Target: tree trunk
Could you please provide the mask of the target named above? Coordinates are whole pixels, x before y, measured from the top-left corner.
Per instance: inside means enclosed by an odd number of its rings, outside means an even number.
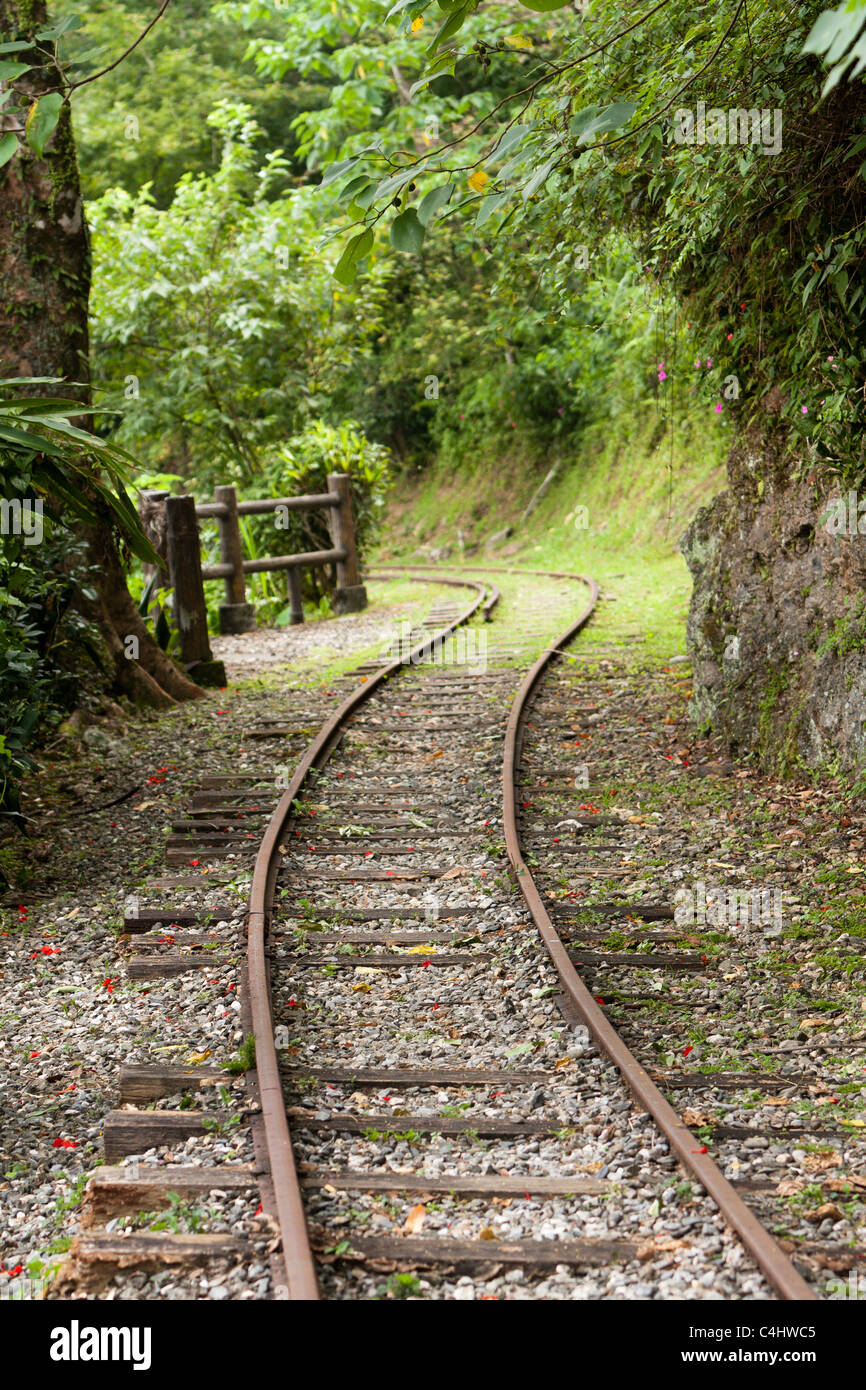
[[[88,306],[91,272],[90,244],[81,194],[69,105],[64,103],[57,126],[40,158],[25,142],[25,121],[30,104],[48,91],[61,86],[61,74],[52,53],[55,45],[42,41],[39,53],[14,53],[15,60],[39,62],[12,83],[15,92],[0,113],[0,133],[14,133],[19,139],[19,152],[0,172],[0,376],[63,377],[62,393],[89,405]],[[139,702],[160,706],[205,694],[160,649],[147,630],[128,590],[116,533],[107,518],[85,530],[92,564],[96,567],[98,600],[88,614],[100,629],[113,662],[112,684]],[[28,39],[47,25],[46,0],[0,0],[0,43]],[[127,657],[127,637],[138,638],[138,660]],[[57,394],[57,389],[41,388],[40,393]]]

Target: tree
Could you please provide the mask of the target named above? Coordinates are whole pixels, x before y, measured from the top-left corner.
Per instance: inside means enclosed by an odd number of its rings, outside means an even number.
[[[0,320],[0,374],[11,377],[64,378],[68,393],[81,403],[83,416],[89,414],[88,304],[91,273],[89,236],[80,189],[66,78],[55,52],[60,29],[49,27],[45,0],[0,0],[0,40],[4,45],[0,79],[8,84],[3,121],[5,133],[0,144],[0,246],[4,247]],[[82,601],[104,638],[112,684],[138,702],[161,706],[204,694],[161,650],[149,633],[127,589],[122,554],[113,513],[100,507],[97,489],[86,486],[98,518],[83,527],[90,560],[98,575],[95,599]],[[130,658],[129,637],[136,638],[138,658]],[[94,478],[100,463],[93,455]]]

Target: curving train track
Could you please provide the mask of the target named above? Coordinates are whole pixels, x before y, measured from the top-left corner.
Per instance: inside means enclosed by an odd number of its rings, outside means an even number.
[[[724,1270],[746,1257],[782,1299],[815,1299],[815,1289],[770,1232],[750,1193],[736,1187],[664,1093],[665,1079],[628,1046],[597,989],[639,967],[666,975],[708,964],[680,948],[679,934],[652,926],[673,916],[669,900],[596,905],[597,920],[626,919],[633,938],[625,956],[561,904],[535,848],[539,837],[571,874],[584,846],[604,851],[598,830],[621,846],[637,830],[616,815],[570,804],[569,820],[556,808],[539,828],[520,797],[546,766],[543,731],[555,727],[571,697],[562,655],[594,614],[599,587],[581,576],[510,570],[527,593],[507,593],[465,572],[434,575],[455,594],[395,655],[366,665],[302,751],[258,841],[246,920],[245,1020],[255,1040],[255,1069],[246,1073],[247,1107],[256,1147],[255,1169],[278,1297],[598,1297],[612,1269],[629,1296],[648,1297],[680,1266],[686,1283],[668,1285],[671,1298],[698,1281],[718,1297],[737,1297]],[[225,807],[208,810],[208,826],[219,841],[260,791],[234,788]],[[685,1220],[674,1199],[678,1164],[691,1180]],[[182,1094],[184,1080],[176,1071],[150,1094]],[[111,1238],[89,1238],[109,1263]],[[75,1250],[67,1279],[74,1285],[82,1251]],[[153,911],[153,926],[164,931],[170,913]],[[474,619],[473,642],[454,642]]]

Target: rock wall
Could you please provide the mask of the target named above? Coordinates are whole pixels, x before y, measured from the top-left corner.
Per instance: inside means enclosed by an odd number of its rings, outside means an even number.
[[[859,523],[866,534],[866,492],[860,522],[855,494],[850,531],[848,487],[818,482],[814,472],[799,482],[797,464],[776,454],[773,444],[764,439],[733,446],[728,462],[730,487],[698,513],[679,543],[695,581],[686,634],[695,669],[691,713],[695,723],[724,737],[735,754],[756,753],[764,766],[785,773],[804,765],[851,772],[866,764],[866,535],[856,531]]]

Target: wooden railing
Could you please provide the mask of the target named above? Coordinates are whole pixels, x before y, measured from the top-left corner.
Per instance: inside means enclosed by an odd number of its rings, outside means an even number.
[[[358,611],[366,606],[366,589],[361,585],[349,474],[330,474],[328,478],[328,492],[314,495],[246,500],[238,500],[234,485],[216,486],[213,502],[197,504],[191,495],[173,496],[163,493],[146,493],[148,507],[159,503],[164,509],[164,527],[149,528],[155,539],[163,537],[167,584],[173,591],[174,615],[180,638],[180,659],[199,683],[226,683],[221,663],[214,662],[208,632],[203,583],[222,579],[225,584],[225,602],[219,606],[220,634],[236,634],[256,629],[255,606],[246,600],[246,574],[283,570],[287,573],[292,624],[302,622],[301,569],[335,564],[337,585],[332,601],[337,613]],[[247,515],[328,509],[332,548],[250,560],[244,559],[239,517]],[[202,565],[198,518],[215,518],[219,530],[220,560],[217,564]]]

